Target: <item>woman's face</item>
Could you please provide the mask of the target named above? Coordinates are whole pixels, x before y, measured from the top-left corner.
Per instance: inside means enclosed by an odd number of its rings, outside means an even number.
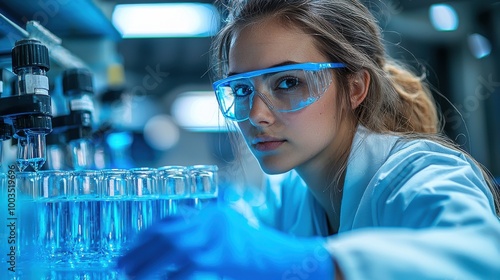
[[[259,96],[255,96],[248,120],[238,123],[240,129],[250,149],[258,161],[264,172],[271,174],[282,173],[295,168],[299,169],[310,170],[322,169],[332,158],[334,154],[334,142],[336,134],[336,97],[335,80],[333,80],[325,94],[314,103],[300,110],[293,112],[277,112],[270,109]],[[286,27],[275,21],[269,20],[245,28],[235,37],[231,45],[229,56],[229,73],[240,73],[267,68],[289,62],[299,63],[310,62],[331,62],[317,50],[314,44],[312,36],[306,34],[298,28]],[[259,91],[257,84],[255,89]]]

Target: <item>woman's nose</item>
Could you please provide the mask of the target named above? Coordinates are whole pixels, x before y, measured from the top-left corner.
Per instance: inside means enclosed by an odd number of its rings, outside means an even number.
[[[250,104],[249,119],[253,126],[268,126],[274,122],[275,117],[273,113],[271,108],[271,104],[268,104],[269,100],[262,94],[257,92],[251,97]]]

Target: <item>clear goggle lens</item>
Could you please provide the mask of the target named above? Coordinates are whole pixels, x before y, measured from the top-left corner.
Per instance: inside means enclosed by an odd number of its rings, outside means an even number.
[[[214,83],[214,88],[218,101],[220,109],[225,117],[237,121],[243,121],[248,119],[250,112],[252,108],[255,95],[259,96],[271,110],[279,112],[291,112],[299,110],[315,102],[326,92],[332,81],[332,71],[329,69],[345,67],[342,63],[303,63],[276,67],[239,74],[232,76]]]

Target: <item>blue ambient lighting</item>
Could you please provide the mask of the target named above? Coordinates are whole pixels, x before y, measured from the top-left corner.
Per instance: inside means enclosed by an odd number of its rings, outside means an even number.
[[[178,125],[183,128],[190,131],[207,132],[216,132],[227,131],[226,122],[219,109],[218,104],[213,91],[192,91],[179,94],[173,103],[171,108],[172,114]]]
[[[479,34],[476,33],[474,34],[469,35],[468,40],[468,44],[471,51],[474,56],[478,59],[484,58],[490,54],[492,50],[492,48],[491,44],[488,39],[483,36]]]
[[[109,134],[106,139],[107,143],[111,148],[115,150],[119,150],[127,148],[132,144],[133,140],[132,135],[128,132],[116,132]]]

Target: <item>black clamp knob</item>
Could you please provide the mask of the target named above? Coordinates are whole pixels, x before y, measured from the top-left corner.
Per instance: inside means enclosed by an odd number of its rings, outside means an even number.
[[[63,94],[67,96],[78,95],[84,93],[89,94],[93,94],[94,92],[92,77],[92,75],[90,71],[86,69],[82,68],[74,68],[72,69],[68,69],[63,72],[62,82],[63,86]]]
[[[47,47],[37,40],[33,39],[21,39],[15,43],[15,45],[12,51],[12,68],[14,73],[18,74],[18,71],[20,68],[33,66],[42,68],[47,71],[48,71],[50,67],[50,63],[49,54]]]

